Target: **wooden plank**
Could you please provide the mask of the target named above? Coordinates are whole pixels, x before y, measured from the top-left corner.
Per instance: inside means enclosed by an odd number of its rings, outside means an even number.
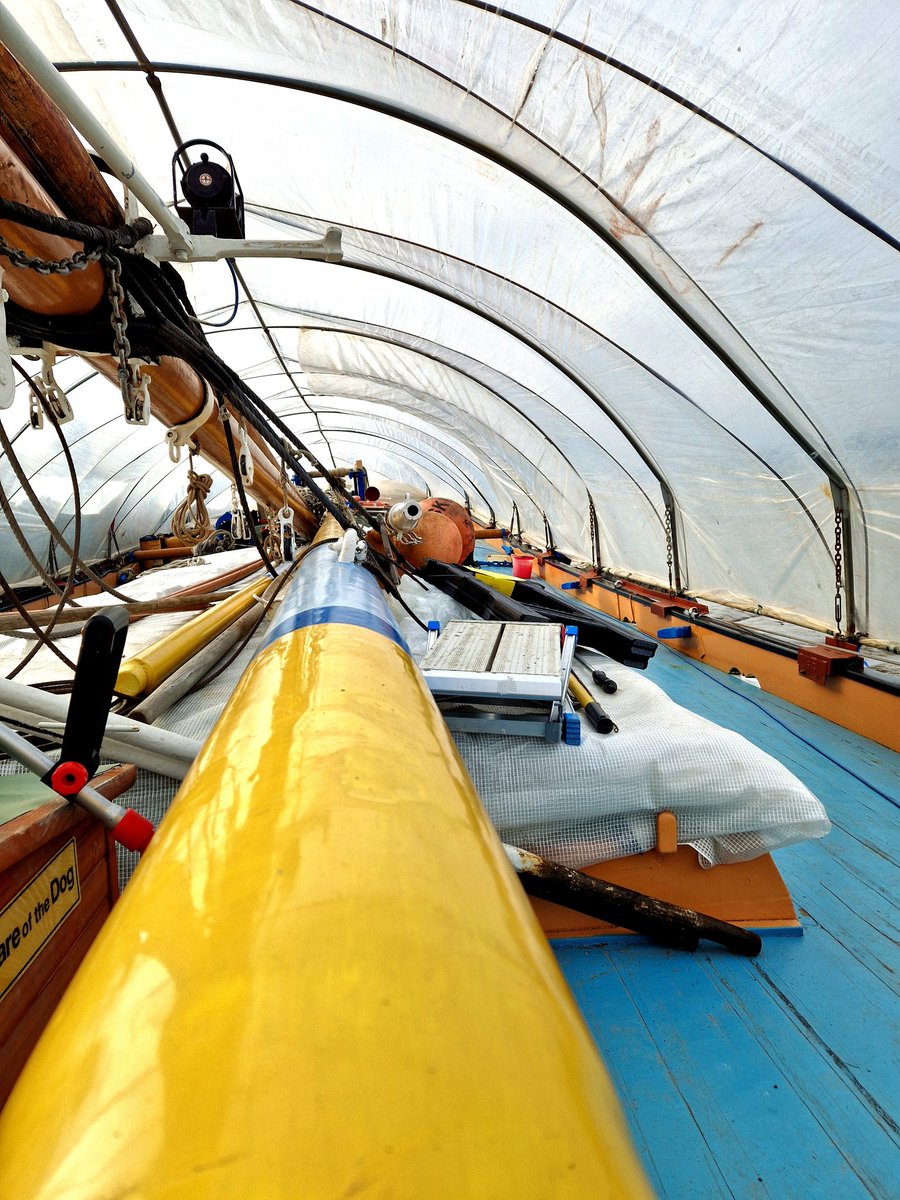
[[[895,1111],[900,1093],[900,1054],[895,1037],[898,1008],[895,997],[887,987],[874,981],[870,972],[834,938],[828,929],[817,927],[807,930],[802,950],[789,955],[776,948],[755,966],[766,987],[786,1006],[804,1035],[819,1037],[838,1070],[877,1116],[878,1110],[888,1114]],[[891,1118],[892,1127],[900,1134],[895,1118]]]
[[[523,622],[505,624],[491,669],[491,672],[554,676],[558,676],[561,668],[561,647],[559,627],[547,624],[534,624]]]
[[[716,985],[727,995],[736,1015],[766,1054],[780,1066],[798,1099],[809,1108],[822,1128],[841,1151],[871,1196],[884,1197],[896,1194],[893,1185],[897,1179],[898,1145],[893,1131],[877,1119],[868,1103],[842,1073],[827,1042],[831,1029],[848,1019],[845,1011],[834,1012],[828,1025],[816,1030],[799,1025],[789,1006],[767,986],[755,966],[750,968],[762,987],[736,987],[719,971],[714,972]],[[818,953],[814,934],[804,948],[812,955]],[[840,1197],[843,1193],[836,1187],[822,1195]]]
[[[65,965],[72,947],[78,942],[85,927],[93,922],[98,912],[107,915],[109,911],[106,862],[98,859],[89,870],[83,871],[79,858],[80,902],[56,930],[0,1002],[0,1058],[4,1040],[28,1014],[31,1007],[50,979],[61,969],[68,972],[68,979],[73,975],[77,962]]]
[[[607,946],[587,948],[573,945],[555,948],[557,957],[604,1059],[618,1093],[641,1160],[658,1195],[713,1200],[732,1197],[715,1154],[688,1106],[678,1102],[676,1083],[643,1016],[615,968]]]
[[[61,813],[61,817],[70,818],[74,816],[75,820],[60,821],[42,843],[20,859],[7,865],[0,875],[0,906],[4,905],[30,881],[50,858],[69,840],[76,838],[79,873],[85,876],[103,856],[105,847],[104,828],[82,811],[73,807],[68,811]]]
[[[1,1047],[0,1072],[0,1108],[4,1104],[33,1048],[50,1019],[74,974],[103,925],[108,914],[103,908],[99,908],[81,929],[77,939],[70,948],[67,958],[57,963],[56,968],[36,995],[28,1012],[27,1019],[13,1028],[10,1035]]]
[[[881,745],[763,691],[728,681],[728,676],[710,677],[710,668],[701,667],[663,647],[649,665],[648,672],[674,700],[694,712],[738,732],[792,768],[815,792],[818,788],[806,778],[813,775],[816,785],[834,783],[836,772],[842,786],[858,797],[856,803],[865,803],[880,820],[885,815],[882,796],[872,795],[869,783],[900,806],[900,778],[897,754]],[[820,748],[806,745],[803,738]]]
[[[637,1009],[658,1051],[659,1064],[646,1075],[632,1065],[631,1044],[609,1034],[620,1019],[603,979],[594,1002],[600,1021],[588,1020],[607,1061],[616,1061],[629,1089],[629,1106],[637,1102],[639,1114],[648,1093],[660,1097],[652,1126],[644,1131],[648,1142],[660,1134],[680,1107],[694,1120],[702,1134],[704,1151],[688,1140],[669,1147],[660,1190],[662,1196],[684,1199],[707,1195],[710,1154],[719,1166],[728,1196],[800,1200],[816,1197],[855,1198],[869,1195],[845,1149],[839,1119],[828,1130],[822,1126],[821,1114],[794,1085],[792,1056],[800,1054],[828,1072],[830,1067],[784,1014],[767,1012],[766,1021],[777,1026],[782,1039],[776,1057],[761,1046],[757,1033],[735,1010],[731,995],[761,991],[748,962],[719,953],[688,955],[634,944],[610,953],[630,1001]],[[858,1100],[832,1073],[823,1100],[841,1115],[860,1114]],[[802,939],[769,939],[764,954],[775,944],[792,950]],[[581,1004],[582,993],[564,958],[566,973]],[[855,1152],[868,1157],[870,1148],[867,1139]],[[854,1125],[869,1138],[866,1121],[855,1120]],[[723,978],[731,988],[719,986]]]
[[[473,621],[449,621],[436,642],[421,664],[423,670],[463,672],[484,672],[488,670],[492,655],[503,628],[502,623]]]
[[[827,928],[883,983],[893,990],[900,988],[900,923],[896,899],[847,866],[834,852],[836,835],[834,831],[820,846],[792,848],[790,855],[782,854],[786,881],[801,912],[823,927]]]

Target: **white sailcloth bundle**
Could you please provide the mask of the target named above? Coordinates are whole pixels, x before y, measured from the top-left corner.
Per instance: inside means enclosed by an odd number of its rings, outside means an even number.
[[[790,844],[827,835],[831,825],[820,801],[785,766],[740,735],[691,712],[675,702],[645,674],[594,653],[591,658],[620,686],[615,694],[597,697],[618,726],[616,734],[599,735],[582,719],[582,745],[549,744],[536,738],[456,734],[457,745],[489,814],[503,840],[573,867],[644,852],[656,846],[656,814],[667,809],[677,817],[679,843],[692,845],[706,866],[744,861]],[[405,601],[441,621],[472,615],[444,595],[404,587]],[[398,608],[394,610],[415,656],[424,651],[424,634]]]

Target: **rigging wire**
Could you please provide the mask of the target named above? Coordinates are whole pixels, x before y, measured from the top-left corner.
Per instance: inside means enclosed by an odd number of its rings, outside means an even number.
[[[11,360],[17,371],[21,374],[56,431],[67,459],[73,491],[75,510],[74,544],[67,577],[62,591],[27,549],[27,556],[37,566],[38,574],[60,598],[47,627],[40,627],[31,617],[5,579],[0,579],[3,591],[8,593],[14,605],[34,634],[37,642],[16,665],[6,678],[12,679],[28,665],[43,646],[48,646],[73,672],[75,667],[69,658],[56,647],[53,631],[66,603],[79,607],[71,595],[75,587],[77,566],[80,554],[82,531],[80,495],[72,458],[57,418],[28,373],[18,362]],[[6,455],[18,478],[22,481],[21,465],[0,421],[0,438]],[[27,543],[20,525],[11,508],[4,503],[4,511],[19,544]],[[50,544],[53,548],[52,530],[47,529],[51,534]]]
[[[0,590],[9,597],[24,622],[31,630],[37,640],[36,645],[30,649],[28,653],[7,675],[6,679],[13,679],[27,664],[43,646],[49,648],[64,664],[70,671],[75,672],[75,665],[59,648],[49,636],[51,626],[42,627],[35,622],[28,610],[21,601],[4,575],[0,571]]]
[[[344,529],[354,527],[359,531],[363,520],[374,529],[377,523],[354,496],[346,496],[339,481],[280,418],[212,348],[193,309],[182,281],[173,268],[148,262],[140,256],[123,254],[121,258],[107,254],[106,259],[116,267],[117,276],[125,273],[129,290],[140,311],[129,320],[130,353],[140,355],[168,354],[181,357],[200,374],[272,448],[276,455],[292,467],[299,480]],[[100,313],[68,320],[42,319],[10,302],[8,322],[11,329],[82,350],[106,350],[107,333]],[[103,245],[127,242],[141,228],[138,222],[124,231],[104,230],[53,217],[53,231]],[[223,421],[232,469],[253,540],[270,573],[276,575],[250,517],[229,425]],[[321,489],[297,456],[305,457],[331,486],[333,494]],[[372,566],[391,593],[397,596],[399,588],[373,556]],[[49,530],[52,524],[23,475],[19,479]],[[41,228],[45,215],[24,210],[29,223]],[[17,264],[35,269],[62,267],[31,260]],[[84,568],[102,587],[118,596],[89,569]],[[57,540],[71,553],[71,549],[56,529]],[[17,213],[9,213],[9,219],[18,220]],[[335,502],[339,494],[345,504]],[[0,214],[6,202],[0,201]]]
[[[299,453],[309,460],[337,493],[342,489],[325,466],[213,350],[192,307],[183,284],[174,269],[151,264],[139,256],[123,256],[128,266],[128,285],[137,293],[143,311],[155,320],[132,318],[131,328],[142,333],[151,354],[172,354],[172,339],[181,343],[180,355],[225,393],[242,415],[279,455],[281,446],[264,419],[277,426]],[[0,197],[0,218],[75,239],[108,252],[118,247],[129,249],[153,227],[142,218],[118,231],[52,216]],[[68,323],[64,320],[40,318],[10,303],[10,325],[19,324],[31,334],[56,343],[70,340],[64,336]],[[88,344],[71,346],[76,349],[106,350],[106,332],[102,319],[90,313],[87,321],[74,319],[77,341],[83,343],[88,334]],[[69,271],[99,255],[99,249],[88,250],[60,264],[41,263],[9,247],[9,254],[16,265],[43,271]],[[344,528],[353,522],[346,511],[342,511],[316,483],[294,455],[290,455],[288,464]],[[369,514],[351,498],[357,516],[373,524]]]
[[[232,311],[225,321],[216,322],[208,320],[200,320],[201,325],[209,328],[220,329],[227,327],[232,323],[237,315],[240,306],[239,287],[237,274],[234,263],[232,259],[225,259],[226,263],[230,271],[234,290]]]
[[[77,553],[60,531],[42,504],[21,465],[0,422],[0,441],[20,484],[44,525],[62,548],[86,575],[104,591],[124,602],[129,599],[107,583],[80,557],[81,521],[81,501],[79,485],[73,459],[64,435],[54,414],[46,410],[60,441],[69,471],[76,517],[76,527],[75,540],[79,543]],[[35,393],[40,394],[28,372],[13,360],[13,365],[28,383]]]

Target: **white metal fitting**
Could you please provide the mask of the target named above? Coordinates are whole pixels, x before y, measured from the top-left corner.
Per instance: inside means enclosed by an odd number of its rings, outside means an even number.
[[[197,448],[196,444],[193,440],[194,433],[209,419],[215,408],[215,396],[208,383],[204,381],[205,391],[205,399],[201,410],[195,417],[167,429],[165,436],[170,460],[175,463],[180,462],[182,448],[187,447],[191,453],[196,452]]]
[[[252,486],[254,478],[254,465],[252,453],[252,444],[245,426],[241,424],[238,429],[240,444],[238,454],[238,461],[240,473],[245,487]]]
[[[422,539],[414,532],[422,515],[422,509],[420,503],[408,499],[397,503],[390,508],[385,518],[385,527],[390,536],[396,541],[402,544],[418,544]]]
[[[8,346],[6,328],[6,318],[5,303],[10,297],[2,286],[3,268],[0,266],[0,409],[7,409],[12,405],[15,394],[15,384],[11,356]]]
[[[143,374],[141,360],[133,360],[128,360],[129,378],[127,390],[123,388],[123,395],[126,423],[134,425],[148,425],[151,413],[151,404],[149,392],[149,377]]]
[[[66,394],[55,379],[53,368],[56,361],[56,348],[45,343],[36,353],[41,362],[40,380],[37,385],[59,424],[64,424],[74,419],[74,413]],[[37,397],[32,393],[32,402],[30,410],[32,427],[43,428],[43,408],[37,401]]]

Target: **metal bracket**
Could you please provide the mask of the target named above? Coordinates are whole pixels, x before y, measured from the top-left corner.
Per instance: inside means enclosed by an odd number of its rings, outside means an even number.
[[[126,423],[133,425],[148,425],[151,412],[151,403],[149,393],[149,377],[143,374],[139,360],[128,360],[129,377],[127,387],[123,387],[123,398]]]
[[[0,265],[0,409],[7,409],[13,404],[15,393],[15,384],[12,366],[12,360],[7,341],[5,304],[9,297],[9,293],[2,287],[3,269]]]
[[[283,506],[278,513],[278,519],[283,561],[290,562],[294,561],[293,544],[294,540],[293,513],[289,506]]]
[[[138,242],[135,248],[138,252],[158,262],[166,261],[207,262],[246,257],[307,259],[339,263],[342,259],[342,230],[330,225],[322,238],[306,241],[227,239],[206,235],[194,235],[190,249],[185,255],[178,246],[174,248],[167,237],[152,234]]]
[[[829,678],[842,674],[849,668],[855,668],[863,666],[863,659],[858,653],[828,645],[815,645],[799,648],[797,661],[799,674],[821,685],[826,685]]]
[[[252,486],[254,478],[254,466],[251,442],[245,426],[241,422],[238,426],[239,443],[238,462],[241,478],[246,488]]]
[[[234,538],[238,541],[244,540],[250,536],[250,533],[238,494],[237,486],[232,484],[231,493],[231,511],[232,515],[231,532]]]
[[[35,384],[53,413],[58,423],[63,424],[74,419],[74,413],[65,392],[59,385],[52,370],[56,360],[56,349],[45,344],[34,352],[41,363],[40,378]],[[34,392],[30,391],[30,401],[29,414],[32,427],[36,429],[43,429],[43,409]]]
[[[194,434],[212,415],[216,405],[215,396],[208,383],[204,380],[205,390],[205,398],[204,403],[200,411],[195,417],[167,429],[165,436],[170,460],[174,463],[180,462],[182,448],[186,447],[192,452],[196,452],[197,446],[193,439]]]

